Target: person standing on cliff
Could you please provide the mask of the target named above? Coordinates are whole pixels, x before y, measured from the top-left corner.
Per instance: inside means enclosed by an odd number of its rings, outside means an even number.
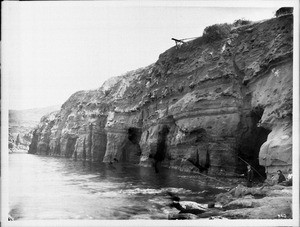
[[[247,165],[247,187],[252,187],[253,175],[253,171],[250,165]]]

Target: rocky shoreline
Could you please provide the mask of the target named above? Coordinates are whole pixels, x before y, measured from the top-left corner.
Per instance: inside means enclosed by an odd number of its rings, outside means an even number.
[[[79,91],[72,95],[62,106],[60,110],[43,117],[40,123],[33,133],[29,153],[42,155],[57,156],[98,163],[107,163],[124,162],[154,167],[161,166],[186,172],[206,173],[210,176],[221,176],[219,183],[227,176],[236,177],[244,173],[249,163],[260,177],[270,180],[279,168],[285,174],[292,168],[293,94],[293,14],[289,12],[282,15],[276,13],[276,18],[257,22],[237,21],[232,24],[213,25],[205,28],[203,35],[179,47],[175,46],[161,54],[156,62],[146,67],[128,72],[121,76],[109,79],[99,89],[87,91]],[[220,204],[218,208],[210,208],[198,217],[189,216],[188,219],[214,216],[220,216],[228,218],[263,218],[291,218],[291,188],[277,185],[273,186],[246,188],[238,180],[232,184],[237,186],[226,193],[217,196],[214,204]]]
[[[168,219],[201,219],[205,218],[212,219],[292,219],[292,186],[287,186],[289,187],[279,185],[269,186],[264,186],[258,185],[252,188],[248,188],[240,184],[227,192],[216,195],[214,203],[206,204],[202,205],[207,208],[207,211],[197,215],[190,213],[179,213],[175,209],[169,214]]]
[[[272,186],[265,186],[264,188],[258,187],[250,188],[246,188],[240,185],[238,185],[235,189],[227,194],[232,196],[231,198],[229,195],[229,200],[222,206],[225,210],[223,216],[232,219],[271,219],[282,218],[287,219],[292,218],[292,186],[287,187],[278,185]]]

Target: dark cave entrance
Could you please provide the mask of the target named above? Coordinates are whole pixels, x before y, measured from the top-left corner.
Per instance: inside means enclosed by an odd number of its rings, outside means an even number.
[[[94,132],[94,133],[92,137],[92,152],[93,160],[100,163],[102,162],[105,155],[107,142],[107,134],[104,132]]]
[[[135,163],[136,164],[140,162],[141,149],[139,145],[140,139],[141,139],[142,131],[140,128],[130,127],[127,131],[128,136],[122,149],[122,155],[120,159],[120,161],[125,162]]]
[[[57,138],[55,142],[54,153],[54,155],[60,155],[61,154],[60,145],[60,138]]]
[[[193,130],[189,134],[189,142],[190,144],[194,144],[196,146],[196,150],[194,154],[187,160],[189,161],[196,167],[197,167],[200,172],[204,172],[207,174],[210,167],[210,156],[208,148],[208,139],[206,130],[202,128],[201,128]]]
[[[169,134],[169,127],[167,125],[163,125],[163,126],[159,131],[158,133],[157,148],[156,152],[153,158],[154,158],[156,162],[160,162],[164,160],[166,155],[167,147],[166,143],[168,132]]]
[[[268,135],[271,131],[260,126],[259,123],[263,114],[264,110],[262,107],[257,107],[250,112],[250,113],[246,118],[247,124],[249,128],[247,132],[242,135],[240,143],[238,150],[238,166],[237,170],[242,173],[246,173],[247,169],[247,165],[245,161],[251,165],[254,169],[254,177],[263,181],[266,177],[265,170],[264,166],[259,165],[259,153],[261,146],[267,139]]]
[[[77,138],[68,138],[66,146],[66,150],[65,157],[69,158],[72,157],[73,154],[75,149],[75,146]]]
[[[142,130],[138,128],[134,128],[132,127],[128,129],[128,137],[129,141],[130,141],[134,144],[139,144],[140,138],[141,140]]]

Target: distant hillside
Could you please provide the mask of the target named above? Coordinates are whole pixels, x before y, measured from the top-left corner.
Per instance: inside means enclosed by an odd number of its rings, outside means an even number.
[[[60,110],[60,106],[48,106],[50,107],[39,108],[20,110],[9,110],[9,139],[10,145],[9,145],[11,149],[13,148],[16,142],[18,134],[19,136],[20,143],[26,147],[27,147],[30,142],[31,138],[31,132],[33,128],[37,125],[42,117],[47,114],[56,111]]]
[[[51,112],[56,111],[60,109],[60,106],[48,106],[50,107],[39,108],[20,110],[9,110],[9,122],[10,126],[13,125],[32,126],[38,124],[42,116],[43,116]]]

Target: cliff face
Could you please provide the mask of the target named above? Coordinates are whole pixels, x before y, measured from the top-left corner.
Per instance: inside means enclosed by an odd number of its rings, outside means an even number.
[[[174,47],[161,54],[157,62],[151,65],[108,80],[97,90],[76,92],[64,103],[59,112],[44,117],[35,131],[29,152],[86,159],[101,162],[125,161],[149,166],[153,160],[162,161],[163,165],[185,171],[206,170],[213,174],[231,173],[245,170],[245,160],[254,166],[262,173],[273,173],[278,169],[282,169],[284,173],[292,165],[292,83],[293,49],[293,15],[288,15],[261,22],[234,27],[225,35],[213,41],[201,37],[178,47]]]

